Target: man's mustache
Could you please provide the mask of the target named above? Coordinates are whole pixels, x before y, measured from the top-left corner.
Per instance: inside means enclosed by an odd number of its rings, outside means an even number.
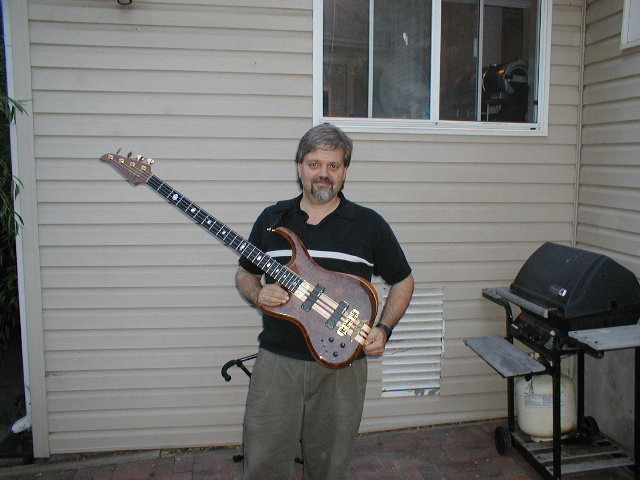
[[[327,183],[333,186],[333,182],[331,178],[327,177],[315,177],[312,182],[313,184],[318,183]]]

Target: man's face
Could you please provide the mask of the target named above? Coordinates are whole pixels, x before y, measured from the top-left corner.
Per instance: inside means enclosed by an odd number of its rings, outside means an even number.
[[[302,162],[297,165],[299,177],[303,187],[303,195],[314,203],[326,203],[333,199],[341,190],[346,179],[347,169],[343,162],[343,149],[329,150],[316,149],[310,152],[305,156]]]

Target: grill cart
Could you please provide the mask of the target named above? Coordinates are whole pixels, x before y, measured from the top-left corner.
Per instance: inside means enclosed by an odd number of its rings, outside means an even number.
[[[463,342],[507,380],[508,410],[507,426],[495,430],[495,443],[499,454],[508,455],[514,447],[545,479],[561,479],[562,474],[629,466],[639,479],[640,472],[636,463],[640,449],[640,326],[636,325],[640,312],[640,284],[634,274],[606,256],[552,243],[545,243],[525,263],[511,286],[483,290],[483,297],[505,308],[506,337],[494,336],[467,338]],[[634,451],[632,455],[600,432],[596,420],[584,414],[585,353],[599,359],[609,350],[635,349],[635,378]],[[552,433],[549,440],[538,441],[516,427],[516,400],[513,386],[518,377],[529,379],[545,374],[551,376],[551,392],[548,406],[552,417]],[[576,430],[563,435],[562,416],[561,363],[563,358],[577,356]],[[514,318],[512,305],[519,307],[520,313]],[[537,354],[535,359],[523,350],[527,349]]]

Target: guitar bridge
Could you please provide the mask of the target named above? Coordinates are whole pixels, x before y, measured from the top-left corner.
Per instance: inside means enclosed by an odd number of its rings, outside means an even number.
[[[360,311],[353,309],[349,314],[344,322],[342,322],[337,331],[338,334],[342,336],[349,336],[352,341],[354,340],[363,345],[370,330],[370,328],[367,323],[358,321]]]

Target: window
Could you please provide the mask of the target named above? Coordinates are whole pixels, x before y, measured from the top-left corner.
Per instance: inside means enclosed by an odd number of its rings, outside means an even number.
[[[544,113],[548,67],[550,0],[316,0],[316,10],[322,12],[315,26],[315,60],[318,74],[314,76],[317,121],[329,121],[338,125],[369,128],[458,129],[505,131],[538,131],[545,129]]]

